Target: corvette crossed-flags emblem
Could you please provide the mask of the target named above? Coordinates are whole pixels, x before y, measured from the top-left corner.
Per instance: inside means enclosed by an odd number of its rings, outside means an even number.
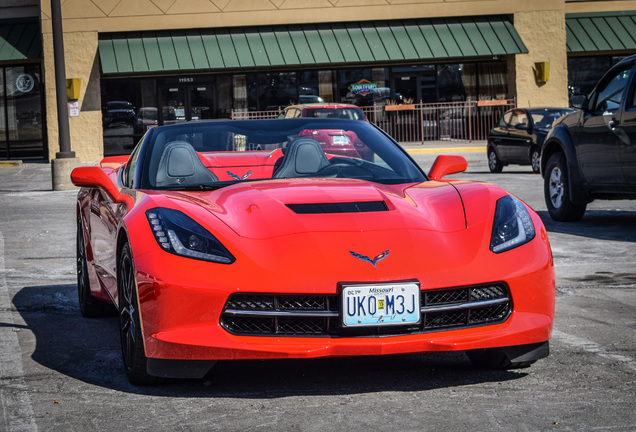
[[[373,258],[371,258],[365,255],[357,253],[358,252],[349,251],[350,254],[356,258],[360,259],[360,260],[371,263],[374,267],[381,261],[386,258],[389,254],[389,250],[384,251]]]

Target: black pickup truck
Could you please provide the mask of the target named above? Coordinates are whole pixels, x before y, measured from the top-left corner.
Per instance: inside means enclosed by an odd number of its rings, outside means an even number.
[[[636,55],[622,60],[610,69],[598,83],[590,95],[574,95],[571,99],[571,104],[577,111],[563,117],[555,123],[544,144],[541,155],[541,172],[544,179],[544,195],[549,214],[555,221],[576,221],[583,217],[588,203],[596,199],[636,199]]]

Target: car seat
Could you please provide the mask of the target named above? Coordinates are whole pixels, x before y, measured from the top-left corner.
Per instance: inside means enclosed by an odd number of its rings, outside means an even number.
[[[311,138],[299,138],[289,143],[284,159],[274,174],[272,178],[289,178],[309,176],[330,165],[329,161],[326,156],[319,143],[315,140]]]
[[[162,154],[157,171],[156,182],[156,186],[160,187],[171,186],[194,186],[202,184],[209,184],[213,182],[217,182],[218,178],[210,171],[202,163],[193,147],[188,142],[182,141],[177,141],[167,144]]]

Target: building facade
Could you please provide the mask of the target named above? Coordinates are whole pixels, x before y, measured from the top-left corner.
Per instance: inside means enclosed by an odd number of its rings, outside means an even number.
[[[610,64],[636,51],[636,2],[624,0],[602,1],[544,0],[521,2],[506,0],[134,0],[62,0],[62,10],[67,78],[79,79],[79,93],[70,100],[70,128],[72,149],[82,161],[98,161],[105,155],[128,153],[149,127],[183,121],[231,117],[232,113],[274,111],[291,103],[321,101],[383,107],[402,104],[516,100],[518,106],[566,106],[571,92],[586,92]],[[59,152],[50,0],[0,0],[0,159],[51,159]]]

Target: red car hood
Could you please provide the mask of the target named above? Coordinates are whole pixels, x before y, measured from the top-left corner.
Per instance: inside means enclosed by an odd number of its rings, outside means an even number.
[[[402,229],[429,230],[439,232],[453,232],[466,228],[466,219],[463,205],[456,188],[445,182],[430,181],[411,185],[381,185],[360,180],[340,179],[293,179],[259,182],[244,182],[205,194],[182,192],[169,192],[167,196],[178,201],[186,201],[213,214],[241,237],[256,239],[263,239],[300,233],[380,231]],[[375,205],[370,211],[341,212],[342,203],[371,203]],[[294,210],[288,205],[302,204],[302,211]],[[199,213],[191,206],[190,210]]]

